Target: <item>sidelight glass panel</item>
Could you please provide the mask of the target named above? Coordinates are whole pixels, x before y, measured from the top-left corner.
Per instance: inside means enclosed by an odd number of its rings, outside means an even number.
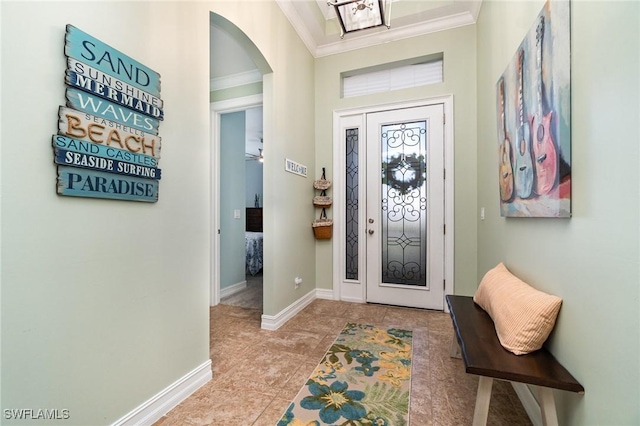
[[[426,164],[426,121],[390,124],[381,126],[382,182],[381,236],[382,252],[382,283],[396,284],[426,287],[427,255],[427,190],[426,179],[427,175]]]
[[[346,204],[346,279],[358,280],[358,171],[358,128],[346,129]]]

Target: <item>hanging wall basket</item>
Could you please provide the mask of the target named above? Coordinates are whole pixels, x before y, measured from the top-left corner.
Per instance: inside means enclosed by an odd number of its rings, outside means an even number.
[[[323,178],[322,179],[316,180],[314,182],[314,188],[318,190],[325,190],[331,187],[331,181]]]
[[[312,225],[314,233],[316,239],[331,239],[332,234],[333,219],[327,219],[326,213],[324,208],[323,208],[319,219],[313,221]]]
[[[332,198],[328,196],[324,195],[318,195],[320,196],[315,196],[313,200],[313,203],[315,207],[328,207],[332,205]]]

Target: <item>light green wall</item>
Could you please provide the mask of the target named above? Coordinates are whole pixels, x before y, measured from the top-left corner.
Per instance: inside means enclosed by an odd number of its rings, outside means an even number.
[[[220,289],[245,281],[245,186],[245,111],[233,112],[235,113],[222,114],[220,118],[220,159],[220,188]],[[234,218],[234,210],[240,211],[240,218]]]
[[[258,94],[262,94],[263,90],[263,86],[262,82],[257,82],[250,84],[228,88],[210,92],[210,102],[216,102],[239,98]]]
[[[254,44],[244,46],[250,50],[254,46],[260,57],[250,54],[251,58],[263,72],[263,129],[265,152],[265,161],[263,166],[264,208],[263,216],[264,238],[264,297],[263,314],[275,315],[315,288],[315,246],[311,225],[314,215],[312,203],[313,193],[312,180],[284,172],[284,159],[288,158],[308,166],[310,176],[314,176],[314,60],[275,1],[252,2],[249,8],[245,1],[196,2],[236,25],[232,28],[224,27],[227,33],[242,32]],[[303,278],[303,284],[295,292],[293,280],[297,276]],[[264,74],[266,66],[260,62],[266,63],[273,72]]]
[[[559,392],[561,424],[639,424],[638,405],[639,208],[638,167],[638,2],[573,2],[573,142],[574,216],[571,220],[499,219],[493,143],[496,139],[494,84],[541,6],[540,2],[484,2],[479,24],[314,61],[274,2],[161,2],[21,2],[1,2],[2,62],[1,251],[2,407],[64,407],[70,409],[74,424],[109,425],[209,359],[208,319],[211,221],[209,78],[209,11],[218,13],[236,24],[256,45],[274,72],[264,76],[264,137],[270,153],[264,164],[265,212],[265,314],[274,315],[316,287],[331,288],[331,248],[314,241],[310,223],[314,216],[312,180],[321,166],[331,168],[332,110],[454,93],[455,115],[456,293],[472,294],[478,277],[500,259],[537,287],[561,296],[565,301],[551,344],[552,351],[588,389],[583,397]],[[163,176],[157,205],[56,197],[51,145],[59,105],[64,103],[64,26],[71,22],[161,73],[166,119],[161,123]],[[347,100],[339,99],[339,72],[436,52],[445,52],[445,82],[435,86]],[[285,157],[310,167],[307,180],[282,170]],[[487,207],[487,221],[476,221],[478,207]],[[302,288],[293,292],[293,277],[303,276]],[[29,16],[29,26],[17,17]]]
[[[210,204],[208,64],[209,15],[186,4],[170,3],[122,2],[3,2],[1,23],[2,155],[0,162],[2,177],[2,308],[2,408],[57,408],[70,410],[67,425],[105,425],[117,420],[209,359]],[[57,130],[58,107],[65,104],[64,73],[67,65],[63,52],[66,23],[74,25],[161,73],[165,118],[160,125],[162,149],[159,201],[154,204],[56,196],[56,172],[51,141]],[[20,424],[52,424],[48,420]],[[2,424],[16,424],[3,418]]]
[[[555,330],[549,342],[551,351],[586,388],[585,396],[558,392],[559,423],[565,425],[640,425],[639,298],[640,267],[639,200],[639,102],[640,2],[571,2],[572,128],[572,185],[573,217],[569,219],[533,219],[501,218],[499,211],[496,146],[495,84],[543,5],[542,1],[524,2],[484,1],[478,22],[478,206],[486,208],[486,220],[478,222],[478,277],[501,260],[516,274],[535,287],[563,298],[563,304]]]
[[[475,25],[388,43],[377,46],[316,59],[316,170],[326,166],[328,178],[335,175],[332,167],[333,111],[338,110],[422,99],[449,94],[454,96],[455,144],[455,251],[454,268],[456,293],[471,294],[476,283],[477,266],[476,233],[476,158],[476,42]],[[340,73],[356,69],[444,52],[444,83],[372,95],[340,99]],[[332,245],[320,240],[316,245],[317,268],[316,272],[318,287],[332,289]]]
[[[265,314],[276,314],[315,287],[315,246],[310,224],[313,218],[311,181],[283,171],[285,157],[308,165],[313,176],[314,143],[313,60],[275,2],[200,2],[1,2],[1,7],[2,104],[1,211],[2,359],[1,408],[56,407],[69,408],[74,425],[109,425],[209,360],[209,319],[211,247],[211,164],[209,86],[209,43],[210,11],[219,13],[238,25],[256,45],[274,72],[264,77],[265,144],[269,145],[270,159],[265,162],[265,260],[269,267],[265,272]],[[70,22],[161,73],[165,118],[161,124],[163,176],[158,204],[81,199],[56,196],[51,137],[56,131],[58,105],[64,104],[64,28]],[[293,277],[304,277],[302,288],[293,292]]]
[[[259,206],[262,207],[264,201],[263,196],[263,163],[256,160],[249,161],[245,161],[246,182],[245,195],[245,203],[246,207],[255,207],[255,196],[257,193],[259,200]]]
[[[308,166],[310,176],[314,176],[314,60],[278,6],[275,2],[252,2],[249,8],[245,2],[220,1],[210,4],[214,12],[230,20],[253,41],[274,72],[263,76],[263,128],[265,152],[265,161],[263,165],[264,209],[263,215],[264,237],[264,306],[263,314],[275,315],[315,288],[315,247],[311,224],[314,216],[312,179],[300,177],[284,171],[284,159],[288,158]],[[294,279],[297,275],[304,279],[300,288],[294,291]]]

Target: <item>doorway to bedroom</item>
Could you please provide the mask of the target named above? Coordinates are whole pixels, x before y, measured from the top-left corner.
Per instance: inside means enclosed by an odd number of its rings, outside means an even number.
[[[263,222],[262,218],[263,194],[263,117],[262,105],[243,110],[221,114],[220,119],[220,245],[220,304],[263,310]]]
[[[209,96],[211,112],[211,201],[212,224],[211,231],[211,281],[210,306],[222,303],[254,308],[262,314],[263,306],[263,287],[272,284],[263,282],[262,263],[262,245],[263,163],[259,160],[263,158],[263,92],[270,96],[271,86],[269,81],[263,82],[263,76],[273,73],[271,68],[253,42],[231,22],[219,15],[210,13],[210,91]],[[267,158],[266,167],[270,166]]]

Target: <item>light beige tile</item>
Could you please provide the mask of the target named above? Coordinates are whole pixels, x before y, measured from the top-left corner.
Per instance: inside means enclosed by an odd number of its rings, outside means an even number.
[[[387,307],[379,305],[363,304],[356,304],[354,303],[346,309],[342,316],[344,318],[350,322],[365,324],[370,324],[374,325],[379,324],[383,324],[383,320],[388,309]]]
[[[319,315],[323,315],[337,317],[343,317],[347,309],[351,308],[354,304],[346,302],[335,301],[331,300],[320,299],[316,299],[307,306],[302,312],[310,312]]]
[[[284,331],[279,330],[272,332],[268,339],[262,342],[262,346],[263,346],[273,351],[281,351],[301,354],[305,355],[315,350],[315,349],[327,334],[323,332],[315,332],[298,330]]]
[[[240,379],[251,380],[282,388],[292,376],[300,364],[306,361],[306,357],[304,355],[274,350],[262,346],[258,346],[250,349],[238,359],[238,364],[230,369],[229,373]]]
[[[440,312],[375,305],[356,304],[326,300],[315,300],[277,331],[261,330],[261,309],[219,305],[211,309],[210,326],[210,345],[214,378],[157,422],[154,426],[202,426],[206,425],[243,426],[274,426],[347,322],[354,322],[413,330],[413,350],[410,413],[410,424],[414,426],[456,426],[470,424],[473,416],[478,378],[465,373],[462,360],[449,357],[449,347],[453,333],[450,315]],[[509,383],[495,381],[487,424],[517,426],[531,424],[516,394]]]
[[[334,342],[336,337],[338,333],[330,334],[324,337],[318,344],[315,349],[307,354],[310,361],[311,360],[315,360],[316,364],[320,362],[326,353]]]
[[[293,400],[300,390],[305,384],[317,366],[317,362],[306,362],[301,364],[296,371],[281,389],[278,396],[284,398],[288,398],[289,402]]]
[[[211,382],[211,392],[218,392],[222,390],[231,393],[240,393],[249,392],[262,394],[272,398],[276,397],[280,392],[278,388],[270,385],[261,381],[251,380],[244,378],[237,377],[233,372],[228,372],[215,377]]]
[[[429,317],[429,311],[418,309],[391,307],[387,309],[384,319],[386,322],[395,326],[409,329],[413,329],[419,327],[428,327]]]
[[[283,398],[277,397],[271,403],[263,412],[253,425],[254,426],[275,426],[282,417],[286,410],[287,410],[291,400]]]
[[[317,313],[312,311],[304,310],[281,327],[281,330],[301,330],[318,332],[331,333],[335,337],[344,327],[348,321],[343,317]]]

